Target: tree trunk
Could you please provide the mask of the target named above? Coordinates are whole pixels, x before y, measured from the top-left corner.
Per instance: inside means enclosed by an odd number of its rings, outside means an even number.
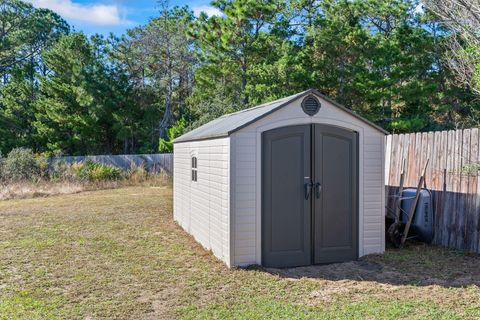
[[[123,146],[124,144],[123,148],[123,152],[124,154],[128,154],[128,137],[126,136],[124,137]]]
[[[244,60],[244,62],[242,62],[242,77],[241,81],[242,81],[241,87],[241,91],[243,96],[243,106],[247,106],[249,102],[248,96],[246,95],[247,77],[247,64]]]
[[[168,79],[167,84],[167,92],[165,98],[165,109],[163,117],[159,125],[159,138],[166,138],[166,129],[169,125],[171,121],[171,108],[173,89],[173,80],[171,60],[171,54],[169,45],[169,41],[167,39],[167,44],[165,65],[167,66]]]

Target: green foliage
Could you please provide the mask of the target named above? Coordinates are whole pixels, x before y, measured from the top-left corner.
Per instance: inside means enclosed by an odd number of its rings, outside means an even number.
[[[194,125],[199,125],[221,114],[238,110],[313,87],[330,96],[354,111],[394,132],[419,131],[473,125],[477,124],[479,105],[465,90],[456,87],[444,60],[444,48],[442,44],[450,34],[428,12],[416,12],[417,2],[406,0],[375,0],[333,1],[327,0],[311,3],[300,1],[290,1],[284,8],[280,3],[243,1],[213,2],[223,12],[225,16],[209,18],[203,15],[191,28],[191,33],[198,42],[203,63],[196,73],[196,82],[191,99],[196,119]],[[259,11],[259,6],[265,11],[259,15],[252,13]],[[276,6],[275,15],[268,14]]]
[[[199,47],[199,53],[204,64],[196,71],[196,78],[197,82],[193,94],[192,101],[195,105],[196,116],[200,118],[213,112],[222,114],[245,108],[260,101],[255,97],[258,93],[256,83],[263,75],[258,76],[258,69],[273,62],[281,52],[276,51],[284,40],[273,32],[277,21],[277,13],[282,7],[280,2],[272,0],[261,1],[247,0],[236,0],[230,1],[218,0],[211,3],[224,13],[224,17],[202,15],[192,24],[189,32],[196,41]],[[272,96],[267,94],[262,100]]]
[[[197,61],[194,51],[195,45],[193,41],[187,34],[186,29],[194,17],[190,9],[177,7],[170,9],[162,1],[160,14],[147,25],[129,30],[125,36],[121,38],[114,53],[114,57],[131,86],[128,94],[133,96],[132,107],[122,116],[126,125],[122,133],[125,144],[135,143],[130,147],[138,152],[157,152],[160,138],[165,138],[166,129],[183,116],[188,115],[189,111],[186,107],[186,102],[193,85],[193,71]]]
[[[2,23],[2,31],[0,40],[0,77],[3,77],[13,71],[18,72],[22,67],[35,68],[36,59],[43,48],[47,47],[61,33],[68,32],[69,27],[65,21],[52,11],[45,9],[37,9],[27,2],[16,0],[2,0],[0,3],[0,20]]]
[[[57,314],[57,311],[59,307],[58,298],[48,299],[41,299],[31,292],[23,290],[18,290],[18,292],[5,297],[0,302],[0,311],[1,319],[51,319],[60,319]],[[28,246],[28,248],[32,248],[32,246]]]
[[[176,124],[167,130],[167,134],[168,140],[166,139],[160,139],[159,148],[159,152],[162,153],[172,153],[173,151],[173,140],[181,135],[185,132],[186,128],[186,122],[185,118],[181,118]]]
[[[113,148],[121,143],[113,129],[121,126],[117,116],[123,112],[124,103],[120,94],[122,83],[109,75],[112,71],[103,62],[103,54],[98,51],[107,50],[105,41],[97,37],[89,40],[82,33],[73,33],[61,37],[53,47],[43,53],[43,58],[46,65],[53,73],[41,78],[40,97],[36,104],[36,118],[34,125],[38,138],[48,151],[54,152],[60,150],[67,154],[74,155],[81,155],[104,152],[108,152]]]
[[[472,176],[476,176],[480,175],[480,163],[468,163],[470,164],[466,164],[461,168],[461,172],[463,175]]]
[[[2,0],[0,4],[0,19],[2,26],[2,31],[0,35],[0,138],[0,149],[5,153],[18,146],[36,148],[34,129],[32,125],[35,118],[34,104],[38,96],[38,76],[47,72],[41,57],[41,51],[48,48],[57,40],[60,35],[68,32],[69,28],[65,21],[52,11],[44,9],[36,9],[31,4],[16,0]]]
[[[42,164],[40,160],[35,156],[31,149],[21,148],[16,148],[11,151],[3,162],[2,170],[3,180],[14,182],[25,181],[35,181],[41,178],[42,174]]]
[[[472,80],[472,84],[477,92],[480,93],[480,47],[475,46],[475,47],[471,46],[466,48],[468,53],[469,51],[470,55],[470,60],[473,61]]]
[[[452,86],[441,62],[442,54],[438,49],[438,43],[442,41],[442,32],[436,22],[428,20],[428,16],[414,13],[415,1],[393,0],[385,1],[371,0],[369,1],[335,2],[326,1],[321,4],[323,16],[316,20],[307,35],[314,46],[307,48],[307,62],[317,74],[316,86],[328,95],[362,115],[394,132],[417,131],[432,129],[441,126],[447,127],[452,124],[445,120],[443,113],[437,113],[433,106],[438,105],[446,89]],[[428,33],[426,26],[433,31]]]
[[[118,168],[113,166],[97,163],[90,161],[74,163],[71,168],[76,178],[82,181],[89,182],[93,182],[113,180],[118,180],[122,178],[123,169]]]
[[[55,13],[18,0],[0,0],[0,19],[5,31],[0,36],[0,149],[5,154],[17,147],[29,147],[36,153],[74,155],[167,152],[172,150],[172,139],[187,129],[196,127],[223,115],[311,88],[315,88],[363,116],[393,132],[407,132],[479,126],[480,104],[475,89],[480,82],[480,65],[475,65],[472,70],[470,87],[458,86],[448,61],[446,44],[452,37],[452,32],[427,10],[417,11],[418,0],[357,0],[347,1],[325,0],[316,1],[294,0],[216,0],[211,4],[222,12],[221,16],[194,15],[188,7],[169,7],[162,1],[160,13],[146,25],[133,28],[120,37],[87,36],[79,32],[70,32],[70,27]],[[479,49],[460,42],[457,57],[478,61]]]
[[[137,165],[133,164],[130,168],[126,170],[122,168],[90,161],[80,162],[76,162],[71,164],[60,160],[53,162],[48,171],[48,180],[52,182],[61,182],[86,183],[85,184],[109,181],[123,181],[135,184],[141,183],[148,180],[149,178],[154,177],[159,173],[154,170],[149,170],[143,165]]]

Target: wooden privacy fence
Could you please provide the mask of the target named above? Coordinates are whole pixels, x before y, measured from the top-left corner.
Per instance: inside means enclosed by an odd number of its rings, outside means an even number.
[[[123,155],[106,155],[84,156],[75,156],[55,157],[49,158],[49,163],[51,164],[56,161],[63,161],[69,163],[92,161],[98,163],[106,164],[125,169],[128,169],[135,165],[139,166],[144,165],[148,170],[157,172],[164,171],[169,175],[173,174],[173,154],[169,153],[167,154],[145,154]]]
[[[398,191],[401,170],[403,161],[405,161],[405,187],[416,187],[425,162],[430,158],[426,176],[427,188],[432,191],[435,229],[434,243],[445,246],[472,251],[480,253],[480,165],[479,128],[462,130],[390,135],[386,138],[386,164],[385,177],[387,202],[387,216],[391,217],[396,203],[396,195]]]

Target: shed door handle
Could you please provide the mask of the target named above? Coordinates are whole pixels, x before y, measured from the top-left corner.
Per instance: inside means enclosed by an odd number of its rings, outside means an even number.
[[[322,187],[320,183],[318,182],[316,182],[314,187],[315,187],[316,194],[316,198],[319,199],[320,197],[320,195]]]
[[[311,190],[313,186],[313,183],[312,182],[308,182],[304,184],[305,200],[308,200],[310,196]]]

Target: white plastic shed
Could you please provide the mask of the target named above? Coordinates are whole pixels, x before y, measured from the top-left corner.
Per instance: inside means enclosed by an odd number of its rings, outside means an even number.
[[[288,267],[353,260],[367,254],[384,252],[385,245],[384,230],[384,144],[386,131],[364,119],[312,89],[307,91],[249,109],[223,116],[189,132],[174,141],[174,219],[201,244],[229,266],[242,266],[256,264],[272,267]]]

